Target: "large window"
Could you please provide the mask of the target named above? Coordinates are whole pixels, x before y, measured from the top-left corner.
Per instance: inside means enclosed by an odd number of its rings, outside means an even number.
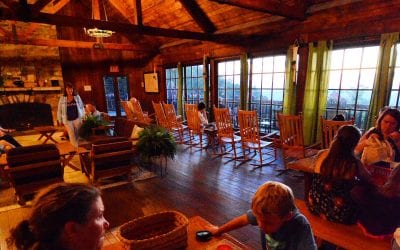
[[[167,103],[175,104],[174,105],[176,111],[177,109],[178,87],[177,81],[178,83],[178,72],[177,68],[168,68],[170,69],[166,69],[165,74],[166,72],[166,85],[167,99]]]
[[[124,111],[120,104],[120,101],[125,101],[129,100],[129,94],[128,81],[126,76],[104,76],[103,79],[107,109],[107,113],[111,116],[118,116],[125,115]]]
[[[200,102],[204,102],[204,88],[203,69],[203,65],[194,65],[192,66],[185,66],[184,69],[184,94],[183,98],[185,103],[194,103],[196,104]]]
[[[396,48],[397,56],[394,71],[394,75],[392,85],[391,93],[389,102],[389,106],[399,108],[400,106],[400,53],[400,44],[397,44]]]
[[[354,48],[333,50],[332,53],[329,74],[329,82],[326,113],[326,117],[329,119],[333,118],[336,114],[340,113],[344,115],[346,119],[355,118],[355,123],[361,130],[365,130],[366,123],[368,118],[368,111],[370,103],[377,63],[379,48],[378,46],[367,46],[369,47]]]
[[[198,103],[204,101],[204,86],[203,69],[203,65],[194,65],[190,66],[183,66],[183,103]],[[178,78],[178,72],[177,68],[170,68],[166,70],[166,80],[167,88],[166,86],[167,96],[167,103],[173,103],[177,110]]]
[[[229,107],[231,116],[234,126],[238,126],[237,116],[239,108],[240,102],[240,75],[241,71],[240,60],[236,60],[232,61],[218,62],[218,107]]]
[[[251,110],[257,110],[259,119],[259,125],[262,132],[268,133],[274,130],[278,130],[276,122],[276,117],[278,112],[282,112],[285,81],[285,64],[286,56],[280,56],[274,56],[255,58],[251,60],[251,69],[250,96],[249,101]]]

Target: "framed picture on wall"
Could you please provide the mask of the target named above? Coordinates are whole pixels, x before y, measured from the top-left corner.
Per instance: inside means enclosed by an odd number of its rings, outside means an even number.
[[[154,72],[155,73],[144,73],[144,82],[145,92],[156,93],[160,92],[159,91],[158,86],[158,73]]]

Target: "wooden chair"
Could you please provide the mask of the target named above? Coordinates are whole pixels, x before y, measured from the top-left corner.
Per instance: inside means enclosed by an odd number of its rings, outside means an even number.
[[[128,101],[121,101],[121,105],[123,108],[125,112],[126,116],[127,119],[130,120],[134,120],[133,110],[132,110],[131,106],[132,106],[130,102]]]
[[[245,161],[247,158],[246,150],[255,150],[255,152],[258,152],[259,158],[259,162],[251,164],[260,167],[269,164],[276,160],[277,158],[276,148],[274,146],[274,142],[269,142],[261,140],[268,137],[261,137],[259,133],[259,129],[257,113],[256,111],[249,111],[239,110],[238,115],[242,145],[242,148]],[[269,161],[265,162],[262,155],[269,158]],[[264,152],[262,151],[264,148]]]
[[[129,100],[132,105],[133,116],[134,120],[138,120],[139,121],[147,124],[151,124],[153,121],[153,119],[147,113],[143,112],[140,102],[135,98],[133,97]]]
[[[200,144],[200,148],[203,148],[203,138],[204,130],[201,124],[197,109],[197,106],[196,109],[186,109],[185,111],[186,115],[188,132],[189,138],[189,145],[193,146],[196,145]],[[194,141],[194,137],[196,134],[199,138],[200,139],[198,141]]]
[[[303,130],[303,119],[301,115],[284,115],[278,112],[278,121],[280,132],[280,138],[284,163],[286,170],[287,168],[287,163],[291,160],[289,159],[295,160],[304,158],[309,157],[315,155],[318,151],[317,149],[313,149],[304,145]]]
[[[217,134],[220,148],[221,150],[223,146],[224,148],[224,154],[226,150],[225,145],[226,144],[230,144],[234,153],[233,155],[233,159],[238,159],[237,155],[236,146],[237,143],[241,142],[241,140],[240,136],[235,135],[235,131],[234,131],[231,119],[230,113],[228,108],[216,108],[215,106],[213,107],[214,113],[215,121],[217,129]]]
[[[161,102],[153,102],[152,100],[152,104],[155,112],[155,116],[157,121],[157,124],[169,130],[169,123],[168,123],[166,115],[164,111],[163,106]]]
[[[131,176],[132,162],[135,152],[132,147],[132,142],[125,138],[113,138],[113,140],[101,141],[93,143],[91,148],[90,155],[81,154],[81,164],[83,164],[84,172],[89,177],[91,182],[95,184],[99,184],[99,179],[107,178],[117,176],[126,175],[129,182],[131,181]]]
[[[339,128],[344,125],[354,125],[354,118],[348,121],[338,121],[328,120],[324,119],[321,115],[320,119],[321,123],[321,146],[323,149],[327,149],[335,136]]]
[[[162,103],[164,111],[168,123],[168,127],[170,131],[175,132],[177,132],[179,139],[179,143],[183,143],[183,133],[187,126],[183,125],[181,119],[179,118],[181,117],[176,115],[173,104]]]
[[[43,145],[38,145],[15,148],[12,149],[7,152],[7,165],[5,169],[7,177],[15,190],[18,201],[21,205],[25,204],[24,196],[35,192],[51,184],[61,182],[63,181],[63,169],[59,151],[54,144],[41,144]]]

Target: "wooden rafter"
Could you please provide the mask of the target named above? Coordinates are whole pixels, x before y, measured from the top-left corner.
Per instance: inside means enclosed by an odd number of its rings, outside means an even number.
[[[99,0],[92,0],[92,18],[96,20],[101,20],[100,15],[100,9]]]
[[[55,5],[53,0],[53,5],[48,5],[44,8],[42,10],[43,12],[51,14],[55,14],[56,13],[63,8],[66,4],[70,2],[70,0],[59,0]]]
[[[64,16],[66,15],[49,14],[40,12],[30,17],[29,22],[34,22],[43,23],[60,26],[66,26],[83,28],[86,27],[95,27],[102,29],[111,30],[123,34],[136,34],[153,36],[168,37],[184,39],[188,39],[219,42],[222,43],[231,43],[233,44],[242,42],[247,37],[243,37],[233,34],[207,34],[199,32],[188,31],[173,29],[168,29],[155,27],[136,25],[127,23],[123,23],[106,21],[89,19],[78,17]],[[20,15],[16,15],[4,8],[0,8],[0,19],[20,21],[22,20],[27,21]]]
[[[142,15],[141,0],[135,0],[136,10],[136,25],[141,26],[143,25],[142,19]]]
[[[135,9],[134,11],[132,0],[128,1],[114,0],[109,0],[109,3],[116,9],[120,12],[122,16],[126,18],[129,22],[130,23],[135,24],[135,20],[136,18],[135,13]],[[132,4],[132,5],[130,4],[131,2]]]
[[[305,15],[306,9],[306,5],[303,0],[296,0],[296,5],[292,6],[286,4],[281,1],[266,1],[244,0],[211,0],[211,1],[237,6],[243,8],[260,11],[269,13],[273,15],[283,16],[287,18],[299,20],[303,20],[307,17]]]
[[[93,48],[98,43],[93,42],[83,41],[61,40],[53,39],[27,39],[23,37],[19,37],[15,39],[8,36],[4,37],[0,36],[0,44],[15,44],[28,45],[43,46],[58,47],[81,48]],[[123,50],[143,52],[153,52],[158,50],[140,46],[133,44],[106,43],[102,43],[101,45],[103,49],[118,50]],[[2,32],[0,29],[0,34]]]
[[[42,9],[52,1],[53,0],[39,0],[37,1],[33,4],[32,9],[34,11],[40,11]]]
[[[11,0],[0,0],[0,2],[1,2],[5,5],[10,9],[12,10],[10,11],[16,12],[16,10],[18,6],[19,5],[15,2]]]
[[[200,7],[196,1],[190,0],[180,0],[181,4],[192,17],[194,20],[200,27],[203,31],[207,33],[211,33],[215,32],[216,28],[215,26],[208,17],[205,13]]]

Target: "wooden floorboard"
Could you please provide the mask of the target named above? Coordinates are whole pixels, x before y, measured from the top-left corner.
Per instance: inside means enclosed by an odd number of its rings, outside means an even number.
[[[278,172],[273,169],[282,167],[282,163],[279,159],[274,165],[254,170],[249,163],[240,164],[226,158],[218,157],[208,154],[205,150],[191,149],[184,145],[179,145],[176,159],[168,162],[167,173],[160,177],[159,168],[152,168],[157,172],[157,177],[122,186],[110,188],[103,190],[106,211],[105,215],[113,227],[106,239],[106,245],[115,242],[115,227],[137,217],[165,210],[179,210],[188,217],[200,215],[212,223],[219,225],[245,212],[250,208],[251,198],[259,185],[269,180],[280,181],[290,186],[293,190],[296,198],[303,198],[303,179],[285,174],[277,176]],[[5,232],[18,221],[25,216],[27,209],[20,208],[0,213],[0,247],[4,246]],[[232,232],[230,234],[253,249],[260,249],[259,231],[256,227],[248,226]],[[87,180],[79,172],[68,170],[66,177],[68,182],[75,181],[81,182]]]

